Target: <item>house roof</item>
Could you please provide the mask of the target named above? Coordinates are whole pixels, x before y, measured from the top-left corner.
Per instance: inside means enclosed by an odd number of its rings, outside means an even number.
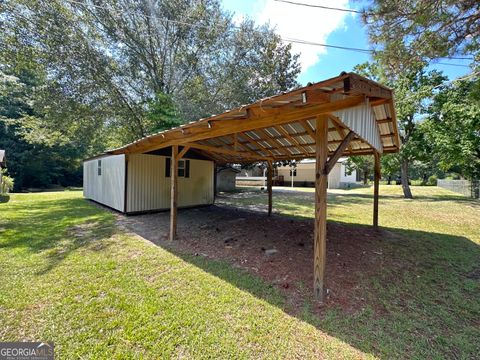
[[[343,152],[343,156],[395,152],[399,150],[400,142],[395,114],[392,90],[372,81],[353,73],[343,73],[339,76],[261,100],[235,109],[145,137],[134,142],[105,153],[114,154],[143,153],[176,145],[194,149],[219,163],[248,163],[256,161],[298,160],[315,157],[315,119],[320,116],[328,117],[328,148],[330,156],[350,131],[354,131],[354,136],[347,149]]]

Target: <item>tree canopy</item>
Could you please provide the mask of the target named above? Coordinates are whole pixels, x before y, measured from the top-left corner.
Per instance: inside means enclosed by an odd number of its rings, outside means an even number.
[[[2,100],[7,108],[2,114],[3,122],[16,125],[9,130],[11,141],[20,144],[78,149],[76,156],[78,160],[111,147],[116,147],[157,131],[227,110],[255,100],[297,87],[296,78],[300,70],[298,58],[268,25],[258,26],[248,18],[238,24],[234,23],[231,14],[223,10],[218,0],[167,0],[155,1],[139,0],[68,1],[8,0],[0,3],[0,20],[2,24],[0,35],[0,69],[2,76],[8,78],[4,91],[14,91],[11,84],[16,84],[26,92],[21,101],[11,92]],[[36,84],[27,84],[22,77],[27,72]],[[4,138],[0,142],[0,147],[8,147]],[[15,158],[9,163],[15,167]],[[12,148],[10,152],[23,152]]]

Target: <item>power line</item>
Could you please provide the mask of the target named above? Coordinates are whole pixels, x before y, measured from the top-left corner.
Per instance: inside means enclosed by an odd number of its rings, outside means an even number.
[[[365,54],[372,54],[376,51],[370,49],[366,49],[344,46],[319,43],[301,39],[287,38],[279,36],[282,41],[304,45],[317,46],[336,49],[357,52]],[[169,19],[152,15],[142,14],[142,16],[164,22],[177,24],[201,28],[210,29],[217,26],[211,26],[195,24],[190,22]],[[276,0],[274,1],[288,3],[298,5],[302,5],[327,9],[332,10],[344,11],[361,13],[361,11],[350,9],[346,9],[307,4],[284,0]],[[74,0],[66,0],[66,2],[86,6],[90,6],[108,11],[112,11],[112,9],[107,7],[93,4],[87,4],[83,2]],[[473,58],[459,57],[441,57],[441,59],[466,60],[474,60]],[[436,63],[438,64],[450,66],[469,67],[468,65],[443,63]],[[241,29],[238,25],[232,27],[238,30]],[[123,14],[130,13],[124,10]],[[253,29],[256,33],[261,31]],[[117,11],[121,16],[122,12]]]
[[[285,0],[275,0],[273,1],[279,2],[308,7],[319,8],[330,10],[355,13],[362,14],[365,12],[353,9],[342,8],[330,7],[326,6],[303,3]]]
[[[466,67],[470,68],[470,66],[468,65],[459,64],[455,64],[439,62],[435,62],[430,65],[437,65],[435,64],[442,65],[452,66],[461,67]]]

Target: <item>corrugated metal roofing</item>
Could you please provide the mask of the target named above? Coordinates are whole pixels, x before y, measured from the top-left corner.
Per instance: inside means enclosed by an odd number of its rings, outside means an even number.
[[[264,99],[218,115],[146,137],[109,153],[139,153],[177,144],[189,146],[194,149],[196,145],[200,151],[220,163],[237,162],[250,162],[269,159],[274,160],[284,160],[308,158],[315,156],[315,117],[321,114],[328,117],[328,148],[331,153],[335,151],[347,134],[352,131],[356,134],[343,155],[370,154],[374,151],[383,152],[397,152],[399,147],[398,131],[393,111],[393,102],[391,90],[353,73],[349,73],[295,90]],[[323,108],[333,108],[330,112],[321,112]]]

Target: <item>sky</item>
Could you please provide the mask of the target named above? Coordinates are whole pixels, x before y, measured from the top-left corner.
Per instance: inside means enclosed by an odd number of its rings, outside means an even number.
[[[365,29],[358,14],[346,12],[301,6],[272,0],[222,0],[223,8],[232,13],[234,21],[240,21],[245,17],[255,20],[259,25],[268,22],[277,29],[276,30],[283,39],[299,39],[317,43],[367,49],[369,48],[368,39]],[[292,43],[292,51],[301,55],[299,59],[302,69],[298,81],[304,85],[310,82],[315,82],[339,75],[343,71],[351,71],[355,65],[368,61],[370,57],[368,54],[324,47]],[[468,61],[442,59],[440,64],[431,65],[430,68],[440,70],[451,79],[470,73],[468,67],[446,65],[442,63],[468,65]],[[314,4],[340,8],[359,9],[360,3],[346,0],[290,0],[294,2]]]

